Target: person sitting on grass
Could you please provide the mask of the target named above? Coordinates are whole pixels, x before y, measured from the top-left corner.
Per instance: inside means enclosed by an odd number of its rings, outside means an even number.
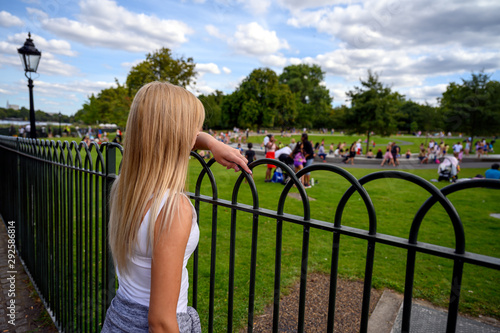
[[[495,179],[500,180],[500,177],[499,164],[495,163],[491,166],[491,168],[485,172],[485,178],[490,179]]]
[[[321,144],[319,147],[318,152],[318,156],[322,159],[325,164],[326,161],[326,156],[327,154],[325,153],[324,144]]]
[[[420,151],[419,155],[418,156],[419,161],[420,159],[420,164],[427,163],[428,161],[428,160],[425,148],[422,148]]]

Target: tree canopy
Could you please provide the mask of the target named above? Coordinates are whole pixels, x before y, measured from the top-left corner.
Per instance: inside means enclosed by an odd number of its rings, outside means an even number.
[[[368,141],[372,131],[383,136],[388,136],[396,132],[398,126],[397,117],[398,110],[405,98],[397,92],[392,92],[390,87],[383,85],[379,80],[378,74],[369,70],[367,80],[360,79],[361,87],[355,87],[354,90],[347,92],[347,96],[351,99],[351,108],[348,109],[345,116],[345,127],[352,133],[367,133],[368,137]]]
[[[197,73],[195,70],[196,65],[191,57],[185,59],[182,57],[178,59],[174,59],[170,49],[166,48],[162,48],[152,53],[147,53],[146,59],[132,68],[127,77],[126,84],[129,90],[129,96],[133,97],[138,90],[145,84],[154,81],[167,81],[175,85],[181,86],[185,88],[189,85],[193,83]]]
[[[166,81],[184,87],[193,84],[196,76],[195,65],[192,58],[183,59],[185,58],[173,59],[170,49],[163,48],[152,53],[147,54],[145,60],[132,68],[129,73],[126,80],[126,84],[122,85],[116,80],[117,86],[104,89],[95,96],[94,94],[88,97],[88,100],[75,115],[75,120],[88,124],[93,124],[97,121],[101,123],[114,123],[122,127],[126,125],[131,103],[137,91],[145,84],[155,80]]]
[[[297,125],[305,127],[324,127],[325,123],[332,108],[331,104],[333,100],[327,88],[322,85],[324,78],[324,73],[318,65],[299,64],[285,67],[282,73],[279,77],[279,82],[288,85],[295,97],[298,117],[296,121]]]
[[[295,100],[288,86],[284,84],[279,84],[277,74],[272,70],[268,68],[259,68],[251,72],[234,92],[226,97],[222,105],[222,111],[226,116],[227,122],[243,128],[255,128],[279,126],[283,127],[288,123],[293,123],[297,113],[296,111]]]
[[[462,84],[458,84],[454,82],[449,84],[440,101],[441,106],[444,112],[447,129],[451,131],[458,131],[467,133],[472,137],[480,135],[488,135],[498,133],[500,126],[500,82],[496,81],[490,81],[490,75],[481,72],[479,73],[472,73],[470,80],[462,79]]]

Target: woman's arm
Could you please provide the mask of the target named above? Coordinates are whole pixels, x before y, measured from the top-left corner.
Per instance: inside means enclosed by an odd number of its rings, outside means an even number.
[[[159,235],[159,222],[155,227],[155,243],[153,246],[153,257],[151,269],[151,281],[150,302],[148,319],[149,325],[149,332],[158,333],[170,332],[179,333],[176,313],[182,278],[182,270],[185,251],[192,226],[192,210],[187,198],[181,197],[179,204],[179,210],[175,213],[169,229]],[[157,219],[166,219],[165,212],[163,209]]]
[[[207,149],[211,151],[215,158],[217,162],[229,169],[233,168],[236,172],[240,170],[238,165],[242,167],[246,172],[252,174],[251,170],[247,166],[248,160],[242,155],[241,155],[240,151],[225,144],[219,141],[218,141],[208,134],[203,132],[199,132],[194,145],[193,149]]]

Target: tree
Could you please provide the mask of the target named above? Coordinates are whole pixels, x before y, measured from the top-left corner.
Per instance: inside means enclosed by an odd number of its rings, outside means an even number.
[[[118,81],[116,81],[117,87],[112,87],[102,90],[96,97],[93,93],[89,98],[89,99],[75,115],[75,120],[88,124],[103,123],[109,123],[116,124],[121,127],[125,127],[129,112],[132,100],[129,96],[126,88],[124,85],[120,85]]]
[[[397,129],[397,112],[401,104],[404,100],[402,95],[397,92],[392,92],[390,87],[383,85],[379,80],[378,74],[368,70],[368,77],[366,81],[360,79],[361,87],[356,87],[345,94],[351,99],[351,108],[346,111],[346,127],[351,132],[360,132],[367,133],[367,152],[370,141],[370,135],[372,131],[383,136],[388,136],[394,133]]]
[[[247,78],[245,78],[237,89],[230,95],[225,98],[221,107],[224,118],[231,125],[236,125],[243,128],[247,127],[260,129],[262,127],[284,126],[288,123],[293,123],[296,116],[296,109],[293,96],[287,85],[279,84],[277,75],[274,71],[268,68],[254,69]]]
[[[295,95],[296,101],[296,106],[298,113],[297,121],[299,125],[307,127],[324,127],[325,121],[328,117],[332,109],[331,104],[333,100],[327,88],[322,85],[324,78],[324,73],[319,65],[298,64],[300,65],[292,65],[285,67],[279,78],[280,83],[288,85],[291,91]]]
[[[196,76],[195,65],[191,57],[184,59],[184,57],[177,59],[172,58],[171,50],[167,48],[162,48],[152,53],[148,53],[145,60],[132,68],[127,77],[126,84],[128,88],[129,96],[133,97],[138,90],[145,84],[154,81],[167,81],[175,85],[181,86],[185,88],[189,85],[193,83]]]
[[[470,80],[462,79],[462,84],[458,84],[453,82],[449,84],[440,101],[441,107],[445,115],[445,120],[447,124],[447,129],[451,131],[459,131],[467,133],[471,136],[472,140],[479,135],[488,135],[497,133],[500,126],[500,83],[497,81],[490,81],[490,75],[481,72],[476,74],[472,72]]]
[[[207,128],[215,128],[213,129],[227,128],[226,124],[223,121],[221,105],[225,97],[222,91],[217,90],[209,95],[199,95],[198,97],[204,106],[205,110],[205,119],[204,126]]]

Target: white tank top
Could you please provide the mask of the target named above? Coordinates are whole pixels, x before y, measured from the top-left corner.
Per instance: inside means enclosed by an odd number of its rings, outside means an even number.
[[[138,232],[138,243],[136,247],[133,251],[134,255],[130,258],[129,265],[129,273],[126,275],[121,275],[117,268],[117,273],[119,284],[119,292],[127,298],[145,306],[149,307],[151,284],[151,262],[152,254],[151,247],[148,247],[147,239],[150,216],[150,210],[148,210],[142,222]],[[193,215],[191,231],[188,240],[184,256],[182,272],[181,288],[177,305],[177,313],[183,313],[187,312],[189,282],[188,273],[186,266],[191,255],[196,248],[199,241],[199,228],[196,221],[197,217],[196,212],[190,201],[189,201],[192,208]],[[161,203],[160,210],[163,206],[167,198],[167,194]]]

